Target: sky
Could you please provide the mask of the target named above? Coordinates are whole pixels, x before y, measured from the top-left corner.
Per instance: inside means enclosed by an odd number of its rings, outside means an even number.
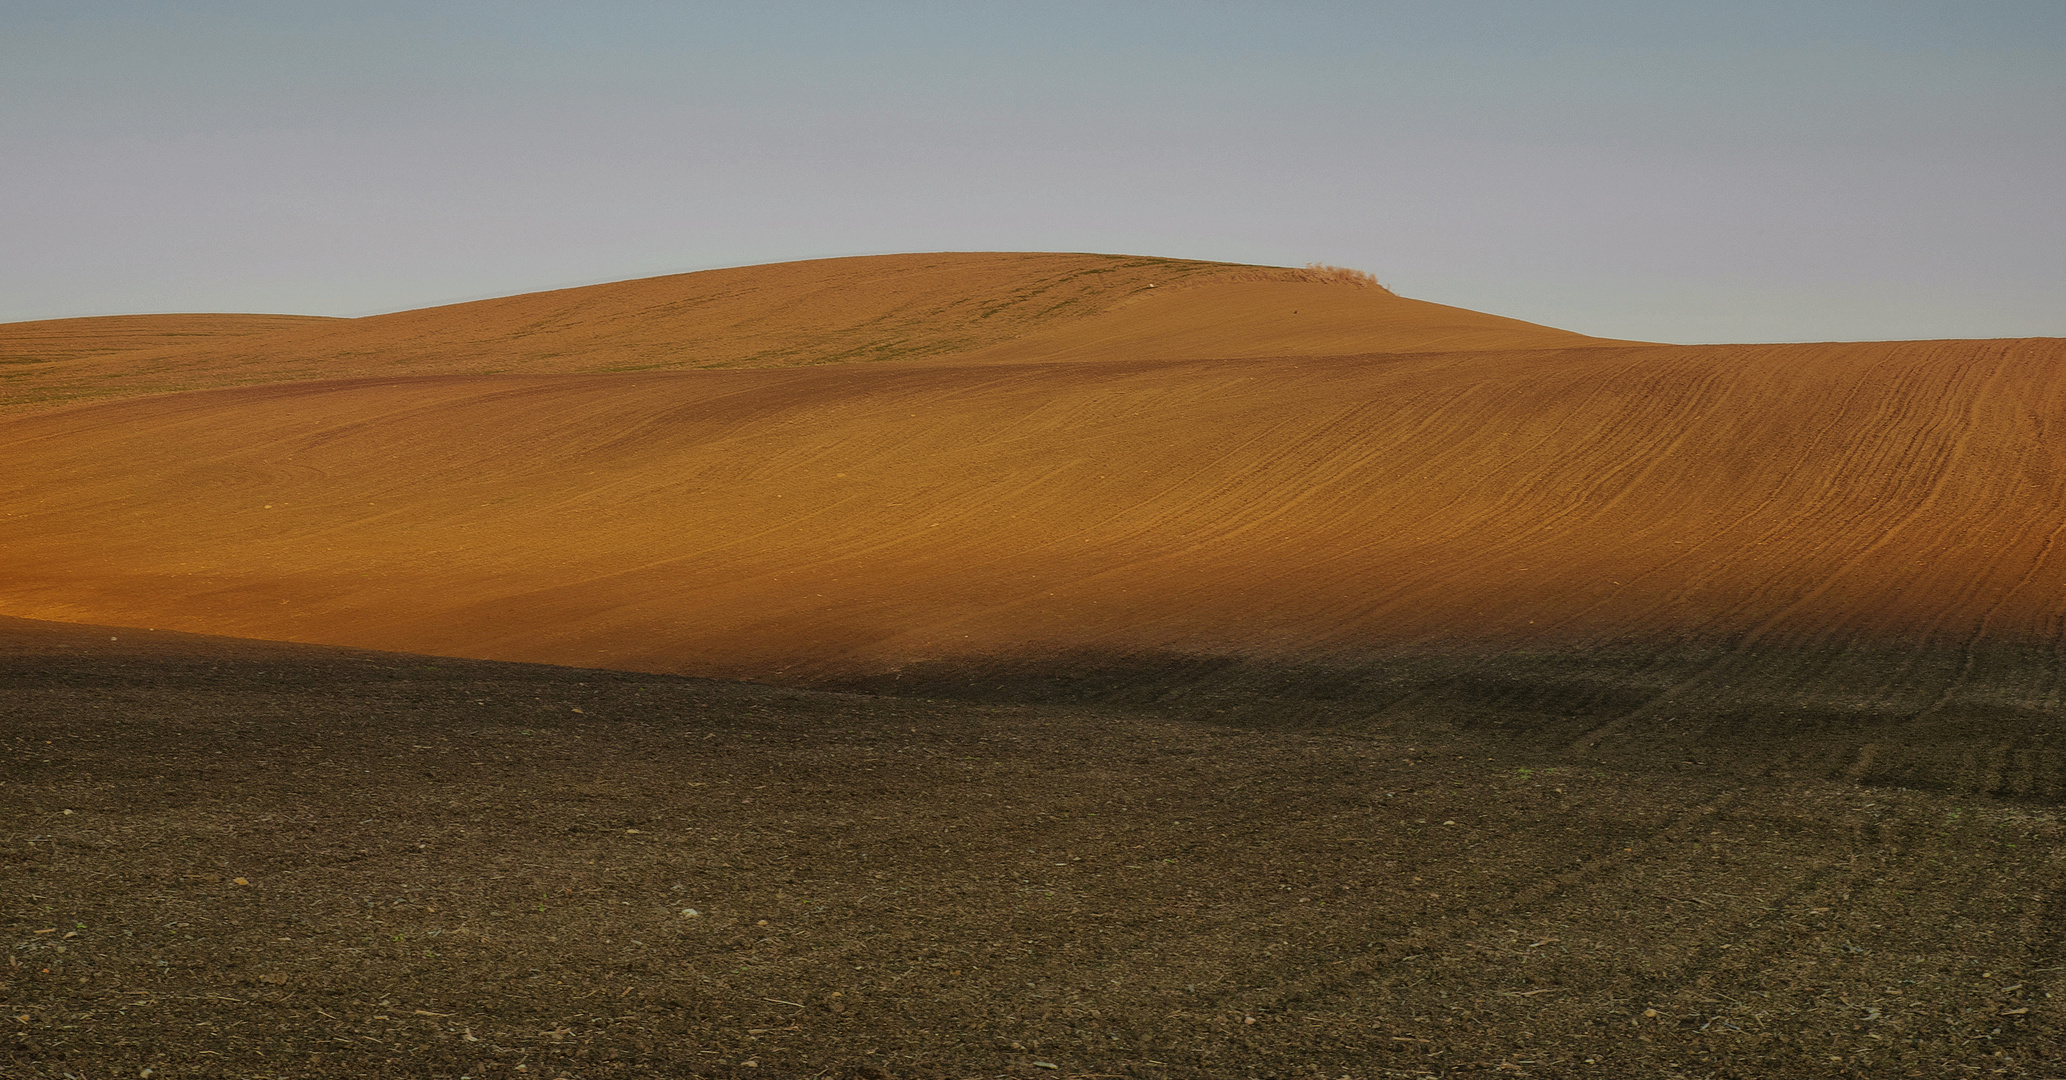
[[[2056,0],[1705,0],[1521,0],[882,2],[292,2],[0,0],[0,321],[142,312],[239,311],[358,315],[656,274],[818,257],[935,250],[1098,251],[1282,265],[1322,262],[1365,269],[1402,294],[1612,337],[1691,343],[2066,335],[2066,4]]]

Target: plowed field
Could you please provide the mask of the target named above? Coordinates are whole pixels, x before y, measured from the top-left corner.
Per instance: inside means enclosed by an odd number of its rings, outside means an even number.
[[[877,676],[916,663],[1073,653],[1174,653],[1358,664],[1395,647],[1587,651],[1627,641],[1749,648],[1770,641],[1980,653],[1991,644],[2055,642],[2066,588],[2066,441],[2066,347],[2055,340],[1759,347],[1635,347],[1230,360],[871,365],[657,374],[431,377],[303,383],[152,397],[26,417],[3,425],[1,609],[19,616],[634,670],[784,679]]]
[[[9,756],[0,787],[15,1062],[39,1075],[741,1075],[1538,1076],[2061,1075],[2061,710],[2066,707],[2066,341],[2055,339],[1685,347],[1609,341],[1401,298],[1346,274],[1107,256],[946,255],[839,260],[654,279],[356,320],[158,316],[0,327],[12,411],[0,429],[0,612],[5,624]]]
[[[950,356],[958,359],[1103,355],[1116,346],[1160,356],[1261,356],[1363,351],[1376,339],[1397,350],[1518,347],[1599,343],[1599,339],[1492,315],[1402,298],[1358,278],[1331,272],[1125,256],[1024,253],[944,253],[823,260],[712,271],[560,290],[354,319],[202,315],[126,316],[0,325],[0,411],[21,412],[68,402],[150,393],[306,379],[447,373],[576,373],[812,365]]]
[[[1447,692],[1390,714],[1258,696],[1206,707],[954,703],[10,622],[0,625],[0,675],[10,688],[0,791],[0,931],[9,945],[0,1063],[24,1076],[345,1077],[1824,1077],[2059,1076],[2062,832],[2051,807],[1973,792],[1859,784],[1829,769],[1855,730],[1648,731],[1585,748],[1544,744],[1537,732],[1458,724],[1463,688],[1505,693],[1509,720],[1555,691],[1554,678],[1450,678]]]

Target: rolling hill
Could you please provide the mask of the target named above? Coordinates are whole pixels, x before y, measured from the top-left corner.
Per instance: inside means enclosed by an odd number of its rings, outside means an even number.
[[[11,938],[0,1071],[299,1069],[296,1075],[586,1075],[640,1068],[691,1076],[1137,1075],[2058,1076],[2062,1057],[2066,656],[2066,339],[1676,346],[1610,341],[1399,297],[1353,274],[1093,255],[972,254],[832,260],[658,278],[341,321],[268,316],[143,316],[0,326],[7,403],[0,419],[0,893]]]
[[[835,260],[635,282],[311,326],[64,363],[286,376],[343,369],[354,375],[158,395],[21,415],[3,425],[0,613],[497,659],[794,681],[873,680],[930,665],[997,665],[1061,656],[1200,657],[1352,667],[1406,651],[1582,655],[1626,646],[1719,662],[1767,647],[1813,647],[1818,664],[1892,663],[1925,699],[1986,671],[1993,649],[2053,650],[2066,612],[2066,463],[2055,428],[2066,404],[2066,342],[2039,340],[1686,347],[1610,342],[1400,298],[1319,274],[1111,257],[994,255]],[[664,349],[732,368],[640,372]],[[864,363],[876,333],[902,358]]]
[[[1514,320],[1406,299],[1342,272],[1105,255],[947,253],[822,260],[711,271],[559,290],[353,319],[202,315],[123,316],[0,325],[0,414],[137,394],[327,378],[464,373],[586,373],[812,365],[930,357],[1095,355],[1159,340],[1162,355],[1250,356],[1361,351],[1377,340],[1394,350],[1591,343],[1598,340]]]

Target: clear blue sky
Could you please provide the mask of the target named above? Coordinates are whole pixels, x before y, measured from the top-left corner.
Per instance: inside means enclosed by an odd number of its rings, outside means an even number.
[[[0,1],[0,320],[148,311],[213,310],[353,314],[725,265],[892,251],[1007,249],[1108,251],[1282,264],[1324,261],[1366,269],[1405,294],[1603,334],[1679,342],[2066,335],[2066,2],[1546,0],[829,3],[219,2]]]

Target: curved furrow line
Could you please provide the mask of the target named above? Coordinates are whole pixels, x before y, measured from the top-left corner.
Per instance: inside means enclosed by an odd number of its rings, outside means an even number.
[[[1666,467],[1675,464],[1680,452],[1694,436],[1694,425],[1689,421],[1673,423],[1669,414],[1656,422],[1655,430],[1672,432],[1661,446],[1644,446],[1619,457],[1624,466],[1592,483],[1593,492],[1608,488],[1615,474],[1626,469],[1635,474],[1619,483],[1604,500],[1567,499],[1562,510],[1533,516],[1531,534],[1520,534],[1502,548],[1493,549],[1503,554],[1526,555],[1523,544],[1536,544],[1537,560],[1553,543],[1559,547],[1586,525],[1603,521],[1637,494],[1647,490],[1650,480]],[[1712,370],[1688,387],[1677,388],[1679,399],[1672,402],[1672,413],[1682,413],[1701,408],[1700,395],[1714,390],[1721,376]],[[1545,628],[1549,632],[1584,623],[1593,614],[1616,605],[1619,594],[1580,604]],[[1633,564],[1624,571],[1623,589],[1634,586],[1650,576],[1665,572],[1662,564],[1648,569]]]
[[[1339,476],[1374,457],[1378,450],[1358,450],[1352,440],[1338,437],[1337,433],[1379,410],[1381,406],[1366,404],[1347,407],[1330,419],[1282,441],[1282,446],[1232,469],[1203,490],[1163,502],[1151,517],[1128,524],[1128,531],[1112,538],[1122,545],[1147,552],[1139,561],[1180,558],[1230,541],[1286,516],[1315,497],[1315,493]],[[1229,459],[1253,442],[1228,453]]]
[[[613,582],[629,581],[662,570],[721,559],[727,555],[756,555],[763,541],[787,536],[816,521],[841,521],[841,512],[850,509],[847,502],[834,502],[818,506],[748,533],[731,535],[721,544],[686,553],[674,553],[642,563],[613,569],[608,573],[555,583],[555,589],[591,589]],[[852,546],[825,548],[814,555],[814,567],[821,571],[835,571],[853,564],[865,565],[872,557],[904,549],[920,530],[906,532],[861,534]],[[1008,499],[1051,484],[1078,463],[1064,462],[1041,473],[1018,479],[1016,486],[1004,493]],[[775,581],[792,571],[783,565],[760,571],[725,576],[728,587]],[[923,516],[937,519],[942,523],[966,520],[981,513],[981,507],[967,507],[953,511],[937,511]],[[1000,565],[1016,554],[973,565],[980,568]]]
[[[1315,447],[1326,449],[1325,433],[1350,423],[1364,407],[1356,407],[1321,425],[1320,431],[1284,437],[1285,448],[1245,461],[1245,452],[1280,435],[1289,422],[1282,422],[1219,452],[1217,457],[1195,468],[1188,477],[1201,478],[1217,470],[1226,474],[1197,494],[1185,493],[1177,500],[1152,500],[1118,509],[1105,518],[1076,524],[1067,534],[1029,547],[956,561],[958,566],[979,571],[996,571],[1045,552],[1052,555],[1075,554],[1078,545],[1093,538],[1103,552],[1130,551],[1127,557],[1071,579],[1077,589],[1139,573],[1142,569],[1203,547],[1222,536],[1237,535],[1266,523],[1240,517],[1257,513],[1275,516],[1282,513],[1271,496],[1284,497],[1276,487],[1260,487],[1254,477],[1270,469],[1310,476],[1317,465],[1303,464],[1287,467],[1284,460]],[[1215,502],[1237,504],[1238,513],[1210,512],[1203,508]],[[986,505],[964,508],[963,518],[978,516],[989,509]],[[903,538],[886,538],[874,547],[884,549],[900,545]],[[995,610],[1001,613],[1033,601],[1027,597]],[[1033,485],[1027,485],[995,501],[1007,502]],[[1166,528],[1174,520],[1188,523],[1180,532]],[[1152,515],[1144,521],[1136,517],[1145,511]],[[1184,484],[1169,486],[1182,493]],[[1200,540],[1201,533],[1215,539]],[[1295,482],[1289,477],[1279,485]]]
[[[1805,582],[1779,576],[1746,592],[1738,606],[1747,613],[1765,607],[1763,619],[1748,630],[1746,644],[1757,642],[1822,595],[1899,532],[1898,525],[1876,526],[1881,543],[1846,553],[1838,546],[1859,536],[1869,521],[1893,517],[1896,522],[1912,520],[1931,505],[1930,488],[1918,491],[1909,476],[1932,476],[1940,487],[1947,477],[1953,441],[1927,424],[1900,425],[1912,442],[1898,447],[1872,434],[1896,423],[1879,408],[1859,420],[1875,422],[1860,426],[1854,443],[1828,470],[1815,493],[1796,502],[1796,510],[1764,533],[1761,543],[1783,545],[1775,558],[1783,564],[1815,575]],[[1917,385],[1927,373],[1925,365],[1916,364],[1896,377],[1894,388],[1883,395],[1904,410],[1932,397]],[[1872,484],[1859,488],[1845,486],[1848,478],[1871,478]],[[1819,568],[1834,558],[1843,560],[1830,569]]]
[[[1421,514],[1415,531],[1426,533],[1415,550],[1441,554],[1467,544],[1467,559],[1479,565],[1554,549],[1580,533],[1583,524],[1604,512],[1581,495],[1565,495],[1573,486],[1558,475],[1586,466],[1560,457],[1536,461],[1532,471],[1504,478],[1493,498],[1473,497],[1475,492],[1461,493],[1441,508]],[[1596,492],[1614,486],[1614,477],[1632,461],[1646,460],[1659,442],[1674,442],[1684,437],[1668,433],[1678,426],[1666,423],[1636,424],[1617,416],[1608,444],[1573,439],[1589,451],[1589,456],[1622,463],[1605,477],[1586,480]],[[1372,620],[1385,611],[1417,606],[1423,597],[1434,597],[1454,590],[1441,576],[1423,573],[1398,579],[1393,587],[1364,597],[1349,607],[1351,622]],[[1290,554],[1277,564],[1279,572],[1295,569],[1317,574],[1356,558],[1355,554],[1320,551]],[[1657,406],[1667,414],[1698,406],[1682,398]],[[1620,485],[1611,498],[1620,498],[1643,480],[1641,475]],[[1566,424],[1571,413],[1566,410],[1557,422]],[[1364,497],[1380,500],[1380,491]]]
[[[1832,570],[1822,575],[1822,582],[1767,617],[1741,637],[1723,654],[1688,678],[1664,690],[1646,703],[1587,732],[1570,745],[1573,750],[1589,749],[1631,721],[1654,714],[1659,708],[1689,691],[1746,662],[1763,640],[1786,626],[1786,620],[1835,587],[1838,581],[1872,554],[1888,546],[1907,524],[1914,522],[1941,497],[1960,453],[1968,445],[1975,402],[1954,398],[1947,408],[1967,418],[1967,424],[1953,429],[1952,436],[1941,449],[1908,457],[1908,471],[1929,478],[1923,490],[1898,511],[1899,516],[1870,542]],[[1982,383],[1983,389],[2001,377],[2003,365],[1998,363]],[[1916,430],[1915,438],[1924,437],[1921,429]],[[1834,531],[1828,535],[1848,535]]]
[[[2014,910],[2023,902],[1988,889],[1988,880],[2019,870],[2015,845],[1988,844],[1946,866],[1921,854],[1942,855],[1942,843],[1917,834],[1932,831],[1931,817],[1940,807],[1931,800],[1897,800],[1891,807],[1866,804],[1853,813],[1852,855],[1825,852],[1802,878],[1777,897],[1766,895],[1725,907],[1725,922],[1706,921],[1697,930],[1707,940],[1728,939],[1715,948],[1686,948],[1687,962],[1657,970],[1652,977],[1659,1007],[1738,1022],[1744,1030],[1777,1024],[1805,1025],[1834,1010],[1880,1026],[1866,1029],[1886,1033],[1859,1040],[1870,1053],[1891,1050],[1886,1042],[1980,1035],[1992,1028],[2007,1046],[2043,1033],[2043,1028],[2004,1020],[2010,1004],[1996,1005],[1995,988],[2020,989],[2032,972],[1959,966],[1970,945],[1962,923],[1990,934],[2007,923],[2000,908]],[[1948,905],[1938,939],[1888,938],[1884,924],[1906,916],[1918,897]],[[1829,1002],[1826,987],[1858,969],[1878,974],[1850,975],[1849,981],[1883,988],[1874,1000]],[[1716,1001],[1702,991],[1712,985],[1764,988],[1756,1000]],[[1990,938],[1983,949],[1997,959],[2007,948]],[[1859,812],[1869,814],[1864,829],[1856,829]],[[2032,924],[2025,914],[2021,923],[2026,941]],[[1773,858],[1792,857],[1752,855],[1768,867]],[[1830,1027],[1858,1029],[1839,1020]]]
[[[1651,373],[1640,385],[1671,386],[1674,394],[1637,394],[1658,416],[1654,419],[1622,412],[1602,418],[1608,425],[1608,437],[1602,441],[1598,429],[1571,434],[1562,441],[1565,446],[1578,446],[1587,454],[1584,461],[1524,451],[1504,458],[1496,498],[1478,501],[1478,511],[1452,537],[1486,519],[1525,518],[1531,532],[1558,533],[1565,518],[1601,512],[1592,493],[1610,487],[1617,487],[1616,499],[1642,480],[1615,485],[1617,475],[1634,468],[1647,473],[1663,455],[1649,453],[1659,441],[1675,446],[1684,437],[1664,434],[1672,425],[1662,422],[1694,405],[1684,401],[1715,381],[1713,372],[1699,379],[1692,390],[1679,389],[1677,372]],[[1595,388],[1574,405],[1557,409],[1553,431],[1535,440],[1528,450],[1543,449],[1596,399],[1615,390],[1618,376],[1600,376],[1589,380]],[[1530,468],[1508,479],[1505,473],[1523,462]],[[1611,463],[1603,472],[1592,467],[1595,458]],[[1640,363],[1628,365],[1627,372],[1653,365]],[[1458,457],[1466,452],[1460,444],[1454,444]],[[1524,534],[1505,543],[1526,542]]]
[[[1338,445],[1284,478],[1276,489],[1216,492],[1215,498],[1247,504],[1247,519],[1228,524],[1223,530],[1170,553],[1173,557],[1191,554],[1294,517],[1295,511],[1308,511],[1301,531],[1322,535],[1341,532],[1344,527],[1383,520],[1379,515],[1359,512],[1363,507],[1346,499],[1355,489],[1384,491],[1379,485],[1355,484],[1371,464],[1392,452],[1394,446],[1365,444],[1349,440],[1336,440]],[[1296,555],[1286,553],[1292,561],[1279,563],[1279,570],[1297,566]],[[1367,494],[1362,497],[1370,502],[1383,498],[1382,494]]]
[[[1354,957],[1291,973],[1284,982],[1265,991],[1249,990],[1240,995],[1243,1004],[1259,1010],[1284,1011],[1287,1001],[1356,993],[1351,987],[1385,982],[1405,957],[1432,952],[1477,932],[1480,923],[1536,912],[1548,905],[1567,900],[1603,879],[1643,860],[1656,847],[1676,841],[1740,803],[1744,789],[1731,787],[1696,806],[1688,808],[1642,838],[1625,841],[1622,851],[1600,851],[1566,863],[1566,869],[1521,886],[1496,899],[1477,902],[1444,913],[1440,921],[1393,936],[1373,936]]]
[[[1284,468],[1284,461],[1301,449],[1320,452],[1334,459],[1335,475],[1346,475],[1384,451],[1380,448],[1360,451],[1351,439],[1345,448],[1333,448],[1323,435],[1346,428],[1361,415],[1374,410],[1377,406],[1355,406],[1323,425],[1322,431],[1288,440],[1294,444],[1259,461],[1233,466],[1229,475],[1198,495],[1185,494],[1180,501],[1159,506],[1150,518],[1098,537],[1106,550],[1150,550],[1078,578],[1077,586],[1084,587],[1129,577],[1261,527],[1287,513],[1277,503],[1287,498],[1305,501],[1315,498],[1334,477],[1325,473],[1317,475],[1306,467]],[[1280,486],[1293,494],[1273,487],[1258,491],[1251,477],[1273,466],[1287,473]],[[1246,520],[1226,520],[1232,515],[1211,515],[1197,508],[1212,501],[1238,504]],[[1446,407],[1427,408],[1414,433],[1438,422]],[[1223,454],[1215,464],[1223,464],[1259,440],[1249,440]],[[1167,528],[1176,521],[1185,523],[1181,531]],[[1202,532],[1211,539],[1198,540]],[[1213,523],[1209,529],[1199,523]]]
[[[2053,527],[2024,571],[2008,589],[1999,591],[1986,607],[1960,647],[1961,659],[1957,673],[1934,703],[1919,712],[1915,718],[1923,719],[1941,712],[1949,706],[1960,688],[1969,684],[1979,653],[1980,645],[1987,637],[1996,617],[2011,600],[2022,593],[2038,575],[2050,557],[2062,534],[2066,534],[2066,513],[2062,513],[2059,524]]]
[[[1849,387],[1828,412],[1828,419],[1817,427],[1807,444],[1791,455],[1783,472],[1772,480],[1764,495],[1742,512],[1734,524],[1738,527],[1766,522],[1787,491],[1811,469],[1822,464],[1821,447],[1841,428],[1854,403],[1871,382],[1872,371],[1890,361],[1882,357],[1871,367],[1851,379]],[[1689,597],[1708,589],[1729,570],[1736,558],[1733,552],[1721,551],[1722,558],[1709,561],[1706,571],[1698,569],[1693,557],[1698,550],[1722,547],[1724,535],[1718,531],[1704,536],[1695,548],[1684,553],[1689,570],[1676,589],[1662,598],[1661,605],[1668,607],[1685,603]],[[1748,541],[1754,545],[1763,545],[1790,532],[1789,522],[1769,522]]]
[[[1847,905],[1861,889],[1880,887],[1889,869],[1901,866],[1910,845],[1890,837],[1878,818],[1860,819],[1853,811],[1848,822],[1853,843],[1847,859],[1842,852],[1817,854],[1800,874],[1776,890],[1754,899],[1731,897],[1740,901],[1702,919],[1704,932],[1711,938],[1727,938],[1726,949],[1690,950],[1688,959],[1656,976],[1660,983],[1680,985],[1710,981],[1755,982],[1749,975],[1776,960],[1799,952],[1800,925],[1787,922],[1788,913],[1837,911]],[[1753,855],[1757,859],[1769,868],[1770,857]],[[1715,975],[1728,975],[1727,980],[1714,980]]]
[[[1186,529],[1195,527],[1186,511],[1243,489],[1246,479],[1268,468],[1272,462],[1295,453],[1293,448],[1280,448],[1250,458],[1250,450],[1267,445],[1297,421],[1278,420],[1240,438],[1236,443],[1216,448],[1202,460],[1186,466],[1180,475],[1162,483],[1163,492],[1184,492],[1177,501],[1158,496],[1109,509],[1104,517],[1085,521],[1075,531],[1076,536],[1095,535],[1107,548],[1132,549],[1145,539],[1157,540],[1167,535],[1170,522],[1184,520]],[[1309,437],[1300,435],[1285,440],[1296,446],[1308,441]],[[1192,495],[1191,489],[1204,485],[1205,491]],[[1165,544],[1180,543],[1178,539],[1160,541]]]

